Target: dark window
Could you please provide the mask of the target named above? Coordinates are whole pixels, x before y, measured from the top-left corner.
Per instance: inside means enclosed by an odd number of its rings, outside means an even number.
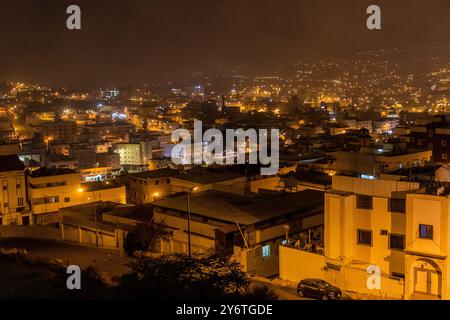
[[[358,230],[357,232],[357,236],[358,244],[367,245],[372,245],[372,231],[366,230]]]
[[[159,185],[159,180],[156,180],[155,183],[155,185]]]
[[[67,202],[65,203],[70,202],[70,197],[65,197],[64,200],[64,202]]]
[[[420,224],[419,227],[419,237],[425,239],[433,239],[433,226],[431,225]]]
[[[391,198],[390,200],[389,198],[389,210],[390,212],[405,213],[406,211],[406,200],[404,199],[395,199]]]
[[[372,197],[370,196],[357,195],[356,198],[356,207],[360,209],[367,209],[371,210],[373,207],[372,201]]]
[[[392,277],[398,279],[404,279],[405,277],[404,273],[394,272],[392,272]]]
[[[166,183],[169,184],[170,184],[170,179],[167,179]]]
[[[30,224],[30,217],[26,216],[28,217],[22,217],[22,225],[26,226]]]
[[[405,237],[406,236],[402,235],[391,234],[389,238],[389,247],[390,249],[399,250],[404,250],[405,244]]]

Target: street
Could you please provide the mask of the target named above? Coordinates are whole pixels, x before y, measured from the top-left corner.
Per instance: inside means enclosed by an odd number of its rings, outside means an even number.
[[[90,266],[94,267],[99,273],[107,273],[112,277],[117,277],[131,270],[127,265],[132,259],[120,256],[119,252],[115,250],[102,249],[61,242],[47,240],[25,239],[0,239],[0,247],[6,249],[16,248],[19,249],[26,249],[28,257],[38,257],[52,259],[67,264],[73,264],[78,265],[83,268]]]

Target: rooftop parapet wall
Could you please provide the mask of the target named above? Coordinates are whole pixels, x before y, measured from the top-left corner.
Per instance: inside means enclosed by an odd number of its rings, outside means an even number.
[[[393,193],[397,192],[412,191],[410,192],[416,191],[420,189],[420,184],[415,182],[394,181],[384,180],[374,180],[351,177],[343,176],[334,176],[332,180],[332,189],[337,191],[354,193],[362,195],[374,196],[383,197],[392,197]]]

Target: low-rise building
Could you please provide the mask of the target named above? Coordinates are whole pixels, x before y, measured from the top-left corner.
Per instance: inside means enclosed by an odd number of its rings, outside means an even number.
[[[184,194],[153,202],[155,208],[154,221],[159,223],[164,222],[174,232],[170,240],[163,243],[162,252],[167,253],[185,253],[189,252],[188,227],[188,215],[190,219],[190,234],[191,252],[199,253],[211,251],[223,254],[229,254],[242,264],[244,270],[250,273],[266,276],[277,275],[279,262],[278,250],[279,246],[291,234],[297,234],[303,230],[322,225],[323,219],[323,192],[311,190],[294,193],[264,194],[238,195],[229,193],[210,190],[201,192],[194,192],[188,197]]]
[[[0,181],[1,185],[0,202],[0,225],[8,225],[12,224],[27,225],[32,223],[29,208],[26,201],[26,189],[24,169],[25,169],[23,164],[19,159],[17,155],[8,155],[4,156],[0,156]]]
[[[60,209],[61,220],[60,221],[61,239],[64,241],[74,242],[86,245],[122,250],[126,235],[137,223],[149,223],[153,215],[153,209],[149,207],[143,208],[125,204],[107,201],[96,201]]]
[[[58,211],[62,208],[94,201],[111,201],[121,203],[126,203],[126,187],[107,182],[90,183],[82,184],[81,174],[75,170],[67,169],[51,169],[43,167],[27,174],[27,187],[28,201],[36,223],[44,223],[57,222],[59,218]]]

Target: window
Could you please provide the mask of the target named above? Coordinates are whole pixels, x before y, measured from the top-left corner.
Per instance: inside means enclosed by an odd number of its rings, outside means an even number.
[[[70,202],[70,197],[65,197],[64,200],[65,204],[66,203]]]
[[[447,147],[447,140],[441,140],[441,146],[443,147]]]
[[[389,238],[389,248],[393,250],[404,250],[405,244],[405,237],[406,236],[402,235],[391,234]]]
[[[24,203],[24,198],[22,197],[18,197],[17,199],[18,203],[17,206],[19,207],[23,207]]]
[[[270,255],[270,244],[266,245],[265,244],[262,248],[262,257],[269,257]]]
[[[405,277],[404,273],[394,272],[392,272],[392,278],[397,279],[404,279]]]
[[[358,244],[361,245],[367,245],[371,246],[372,244],[372,231],[366,230],[357,230],[357,236]]]
[[[155,183],[155,185],[159,185],[159,180],[156,180]]]
[[[360,209],[367,209],[371,210],[373,208],[372,201],[372,197],[368,196],[358,195],[356,197],[356,207]]]
[[[389,198],[389,211],[392,212],[401,213],[405,213],[406,211],[406,200],[404,199],[395,199],[391,198],[390,200]]]
[[[447,153],[442,153],[442,155],[441,155],[443,160],[447,160],[448,156],[447,157]]]
[[[433,226],[431,225],[420,224],[419,227],[419,237],[423,239],[433,239]]]
[[[36,199],[32,199],[32,203],[33,205],[37,205],[44,204],[45,203],[45,199],[43,198],[34,198]]]

